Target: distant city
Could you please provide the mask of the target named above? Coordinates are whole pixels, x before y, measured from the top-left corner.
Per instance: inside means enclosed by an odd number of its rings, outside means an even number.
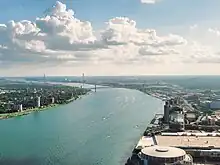
[[[85,95],[97,90],[97,94],[102,88],[122,88],[135,90],[150,96],[154,97],[155,100],[164,102],[164,114],[156,114],[150,124],[151,126],[146,129],[138,144],[132,152],[132,156],[128,158],[127,165],[137,165],[147,158],[146,155],[160,143],[164,146],[168,145],[167,139],[172,138],[177,143],[173,146],[173,142],[169,142],[169,147],[178,147],[168,149],[180,151],[185,154],[176,156],[187,164],[192,164],[192,162],[203,162],[203,157],[200,153],[204,154],[212,160],[212,155],[207,151],[202,152],[197,146],[182,146],[177,139],[182,138],[193,139],[195,135],[198,141],[202,136],[211,142],[213,141],[208,138],[211,136],[218,139],[217,135],[220,136],[219,131],[220,120],[219,116],[220,112],[220,83],[219,85],[220,77],[208,76],[201,77],[181,76],[144,76],[104,77],[89,77],[82,73],[82,76],[74,77],[52,77],[44,75],[40,77],[0,78],[0,119],[5,119],[29,114],[33,112],[44,110],[62,104],[69,103]],[[146,139],[151,139],[152,142],[151,147],[146,149]],[[219,151],[214,151],[217,153],[216,158],[219,158]],[[107,117],[102,117],[102,120],[107,120]],[[215,147],[218,147],[219,142],[216,142]],[[161,161],[167,161],[167,159],[158,159]],[[93,106],[89,103],[88,107]],[[169,161],[175,160],[170,158]],[[109,98],[113,97],[110,94]],[[111,117],[112,111],[109,115]],[[186,145],[187,141],[183,144]],[[110,91],[115,92],[111,89]]]
[[[86,94],[89,90],[81,87],[76,87],[59,84],[54,84],[45,82],[32,82],[18,81],[14,81],[4,79],[0,80],[0,118],[6,118],[14,115],[10,115],[16,112],[20,112],[20,114],[25,114],[25,112],[29,112],[33,110],[39,110],[45,108],[46,108],[60,104],[64,104],[74,100],[78,98],[82,95]],[[5,114],[10,114],[8,115],[3,115]]]
[[[120,87],[125,88],[136,89],[141,91],[145,93],[163,100],[178,96],[182,98],[186,101],[190,108],[194,108],[199,110],[208,112],[212,110],[216,110],[220,109],[220,86],[217,81],[220,80],[218,76],[175,76],[132,76],[98,77],[87,77],[83,72],[82,76],[76,77],[46,77],[45,75],[41,77],[33,77],[11,78],[2,78],[2,83],[4,79],[5,80],[14,82],[15,81],[21,82],[22,81],[26,81],[26,85],[21,83],[16,85],[10,84],[5,85],[0,87],[0,97],[2,101],[1,108],[6,110],[12,109],[12,111],[36,107],[43,106],[50,104],[58,103],[59,104],[73,97],[77,97],[78,95],[84,93],[81,91],[77,92],[76,88],[67,87],[51,85],[44,83],[47,82],[71,83],[82,83],[102,85],[114,87]],[[32,82],[42,82],[37,84]],[[7,102],[7,109],[5,107]]]

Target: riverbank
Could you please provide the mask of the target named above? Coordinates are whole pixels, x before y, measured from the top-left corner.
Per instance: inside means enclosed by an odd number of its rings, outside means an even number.
[[[89,93],[90,92],[86,93],[88,94],[82,95],[77,98],[74,97],[68,100],[66,100],[66,103],[60,104],[51,104],[47,106],[38,107],[34,108],[27,109],[20,112],[9,113],[1,114],[0,115],[0,120],[5,119],[13,118],[15,117],[24,116],[34,112],[37,112],[51,109],[51,108],[59,106],[66,104],[68,104],[78,99],[80,99],[84,96],[88,95]]]
[[[133,85],[128,84],[112,83],[103,83],[99,84],[97,83],[96,85],[105,86],[113,88],[121,88],[135,90],[142,92],[150,96],[158,99],[162,101],[164,101],[170,98],[167,96],[165,96],[155,92],[150,92],[150,90],[148,91],[143,89],[145,88],[142,88],[142,85],[138,84],[131,84]],[[89,83],[87,84],[94,85],[95,85],[94,83]]]
[[[158,99],[162,101],[166,100],[167,98],[161,96],[156,93],[145,92],[140,90],[138,90],[150,96]]]
[[[0,164],[26,164],[30,165],[43,164],[57,165],[57,163],[64,165],[88,165],[92,164],[107,165],[122,165],[130,155],[134,145],[140,138],[146,127],[146,123],[151,120],[155,110],[161,107],[161,102],[134,90],[114,89],[98,89],[96,93],[92,91],[87,95],[83,95],[83,97],[69,104],[53,108],[47,111],[35,112],[28,116],[13,118],[6,120],[0,120],[1,139],[0,143],[1,149],[1,155]],[[96,154],[91,153],[96,150]],[[98,146],[106,146],[104,147],[96,147]]]
[[[9,113],[1,114],[0,115],[0,119],[6,119],[14,117],[22,116],[27,115],[33,112],[36,112],[45,110],[56,106],[60,105],[62,104],[52,104],[44,107],[34,108],[27,109],[20,112]]]

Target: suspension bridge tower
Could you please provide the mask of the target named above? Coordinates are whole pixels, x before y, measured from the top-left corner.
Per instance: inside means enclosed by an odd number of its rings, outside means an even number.
[[[95,93],[97,88],[96,84],[95,83],[94,87],[95,85]]]

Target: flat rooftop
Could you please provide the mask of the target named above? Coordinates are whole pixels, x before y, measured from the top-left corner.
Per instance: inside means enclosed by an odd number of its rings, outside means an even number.
[[[142,136],[135,148],[138,149],[143,149],[143,148],[155,145],[152,137],[144,136]]]
[[[220,137],[210,136],[197,137],[195,136],[167,136],[157,135],[156,138],[158,145],[166,146],[181,147],[205,147],[214,146],[216,148],[220,148]]]

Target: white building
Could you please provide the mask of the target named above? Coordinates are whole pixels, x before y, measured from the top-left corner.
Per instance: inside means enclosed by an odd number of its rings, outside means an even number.
[[[55,101],[54,97],[52,97],[51,102],[53,105],[55,102]]]
[[[41,106],[41,102],[40,97],[37,97],[37,107],[40,107]]]
[[[182,164],[187,165],[191,165],[193,164],[192,159],[188,156],[184,150],[178,148],[172,147],[163,147],[155,145],[156,146],[147,147],[141,150],[141,152],[140,156],[145,165],[157,165],[166,164],[178,165]]]
[[[23,110],[23,105],[21,103],[19,106],[19,111],[22,112]]]

